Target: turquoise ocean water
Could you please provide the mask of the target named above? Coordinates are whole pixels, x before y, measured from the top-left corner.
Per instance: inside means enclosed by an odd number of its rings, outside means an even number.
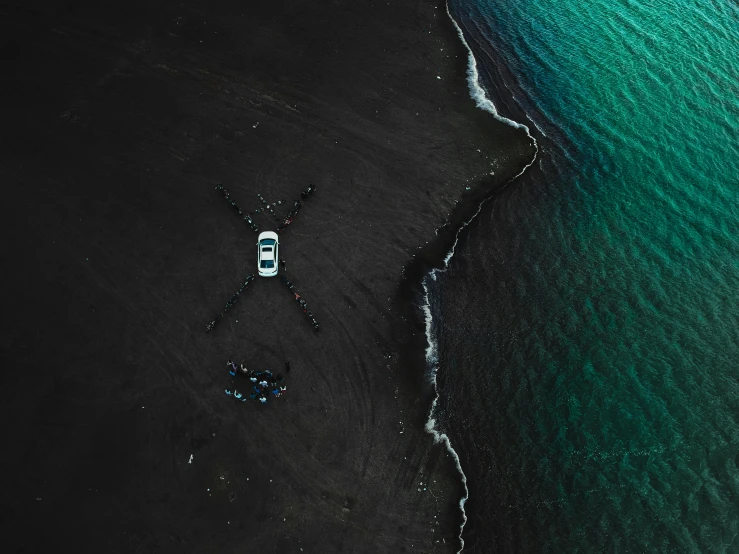
[[[478,62],[482,84],[503,114],[529,126],[540,144],[540,157],[531,171],[486,205],[464,234],[447,271],[429,286],[439,355],[439,427],[448,432],[470,484],[464,551],[593,552],[739,552],[739,4],[732,0],[631,1],[627,0],[451,0],[448,8],[464,32]]]

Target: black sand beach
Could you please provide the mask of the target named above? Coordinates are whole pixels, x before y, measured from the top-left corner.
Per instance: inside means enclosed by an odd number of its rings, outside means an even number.
[[[0,530],[10,552],[68,551],[85,552],[456,552],[460,481],[447,452],[423,430],[431,396],[423,371],[423,333],[418,306],[419,256],[432,263],[444,254],[456,223],[472,214],[479,200],[510,180],[532,156],[526,135],[474,107],[466,82],[467,53],[439,2],[272,2],[255,5],[229,1],[77,4],[41,0],[2,8],[3,149],[1,157],[3,242],[2,417],[4,428]],[[322,325],[315,334],[279,280],[258,278],[210,334],[204,326],[255,269],[255,234],[235,215],[214,187],[220,182],[245,211],[258,207],[256,195],[293,201],[310,182],[318,188],[280,240],[288,274]],[[223,392],[232,383],[224,363],[230,358],[279,373],[290,360],[286,395],[265,404],[235,402]],[[435,233],[460,201],[447,232]],[[275,227],[267,215],[254,218],[265,229]]]

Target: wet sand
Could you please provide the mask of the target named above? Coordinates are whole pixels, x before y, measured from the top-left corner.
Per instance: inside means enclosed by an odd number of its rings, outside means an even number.
[[[456,225],[473,211],[477,202],[507,182],[532,156],[526,136],[474,107],[466,82],[467,53],[440,3],[268,2],[256,8],[235,2],[131,2],[79,7],[44,0],[3,8],[0,54],[3,64],[3,149],[0,172],[7,193],[2,205],[4,271],[1,408],[5,431],[0,529],[12,553],[74,548],[78,552],[456,552],[461,485],[448,453],[423,430],[432,393],[424,374],[419,274],[444,254]],[[279,280],[258,278],[210,334],[204,328],[255,268],[255,234],[235,215],[214,186],[221,182],[245,211],[258,207],[257,192],[270,201],[295,199],[310,182],[318,188],[280,239],[288,274],[322,326],[316,334]],[[263,406],[255,402],[237,403],[223,393],[233,383],[224,364],[230,358],[285,374],[288,394]],[[254,216],[264,230],[276,226],[268,216]]]

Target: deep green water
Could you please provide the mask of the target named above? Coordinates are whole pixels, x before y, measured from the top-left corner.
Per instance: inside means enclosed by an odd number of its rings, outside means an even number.
[[[501,58],[517,81],[509,84],[520,105],[547,136],[541,138],[541,171],[532,171],[484,208],[460,243],[447,271],[431,284],[432,309],[439,348],[439,421],[459,454],[471,488],[465,537],[467,551],[654,552],[739,552],[739,4],[726,0],[631,1],[621,0],[451,0],[449,9],[464,30],[479,64],[483,82]]]

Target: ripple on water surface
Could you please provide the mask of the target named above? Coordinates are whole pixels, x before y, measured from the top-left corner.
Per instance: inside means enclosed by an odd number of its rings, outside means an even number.
[[[551,139],[540,138],[542,172],[533,172],[486,206],[462,239],[446,273],[429,282],[439,363],[437,425],[449,433],[471,486],[465,550],[486,552],[493,548],[538,551],[722,551],[739,549],[739,370],[739,243],[739,93],[739,15],[736,2],[700,0],[665,2],[546,0],[535,2],[452,0],[449,7],[476,55],[483,84],[489,89],[492,59],[503,59],[517,81],[509,84],[520,106]]]

